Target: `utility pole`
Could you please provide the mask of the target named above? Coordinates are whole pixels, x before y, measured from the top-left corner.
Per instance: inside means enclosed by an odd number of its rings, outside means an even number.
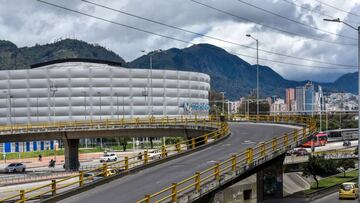
[[[336,18],[338,19],[324,19],[324,21],[328,21],[333,22],[342,23],[351,28],[357,31],[358,35],[358,57],[357,55],[358,59],[358,151],[360,154],[360,26],[357,27],[357,28],[345,22],[340,20],[340,18]],[[360,183],[360,170],[358,170],[358,183]],[[360,163],[360,155],[358,155],[358,163]],[[358,198],[358,202],[360,202],[360,198]]]
[[[257,54],[256,58],[257,62],[256,64],[257,68],[257,77],[256,81],[257,85],[256,92],[257,108],[257,116],[259,116],[259,53],[258,55],[259,40],[253,37],[249,34],[246,34],[246,36],[251,38],[255,40],[256,42],[256,56]]]

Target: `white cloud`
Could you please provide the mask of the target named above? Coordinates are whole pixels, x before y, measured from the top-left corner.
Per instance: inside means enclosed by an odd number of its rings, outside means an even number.
[[[248,32],[260,40],[260,48],[280,53],[330,62],[356,65],[357,58],[357,51],[356,46],[341,46],[284,34],[204,7],[187,0],[172,0],[164,1],[148,0],[144,1],[138,0],[108,1],[104,0],[91,0],[97,3],[179,27],[241,44],[255,46],[254,41],[244,36]],[[48,6],[35,1],[15,0],[3,0],[0,6],[0,39],[9,40],[20,46],[32,46],[37,43],[42,44],[48,43],[60,38],[76,38],[92,43],[97,43],[114,51],[128,61],[132,60],[141,55],[140,50],[167,49],[172,47],[183,48],[192,44],[179,42],[154,36],[73,13]],[[161,34],[170,36],[194,43],[210,43],[224,48],[230,52],[255,56],[255,50],[247,49],[239,46],[202,37],[169,28],[104,9],[76,0],[47,0],[50,2],[63,5],[67,7],[121,23],[137,27]],[[356,41],[325,34],[263,12],[248,6],[236,0],[212,1],[197,0],[242,17],[248,18],[263,24],[289,31],[344,43],[357,43]],[[356,33],[340,24],[325,22],[321,19],[325,17],[297,7],[282,0],[242,0],[292,19],[300,21],[325,30],[356,38]],[[269,66],[288,79],[303,80],[310,79],[320,81],[332,81],[344,73],[355,71],[347,69],[334,70],[298,67],[261,60],[261,64]],[[294,0],[293,2],[324,13],[354,22],[360,22],[360,17],[353,16],[310,0]],[[293,59],[260,52],[260,58],[312,66],[329,66],[324,64]],[[360,14],[360,1],[321,0],[342,9]],[[241,57],[251,63],[256,63],[255,59]]]

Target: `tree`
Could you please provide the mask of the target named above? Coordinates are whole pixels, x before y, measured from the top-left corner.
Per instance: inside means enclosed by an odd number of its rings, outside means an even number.
[[[303,176],[309,177],[310,175],[316,182],[316,188],[318,188],[319,187],[318,176],[325,176],[335,174],[337,173],[336,161],[332,160],[327,160],[323,158],[319,158],[311,156],[310,155],[309,160],[304,166]]]
[[[126,137],[121,137],[116,139],[118,139],[118,141],[123,148],[124,153],[125,152],[127,147],[128,141],[130,141],[130,138]]]
[[[354,160],[350,159],[342,159],[337,161],[337,165],[343,172],[345,178],[346,176],[346,171],[351,168],[355,168],[355,164]]]

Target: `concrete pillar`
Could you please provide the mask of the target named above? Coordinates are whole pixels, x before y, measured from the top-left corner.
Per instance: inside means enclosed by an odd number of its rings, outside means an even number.
[[[78,170],[80,165],[79,158],[79,139],[65,139],[63,140],[64,146],[65,167],[66,171]]]
[[[272,162],[270,166],[268,166],[262,170],[257,173],[257,201],[259,202],[265,200],[282,198],[283,196],[283,163],[285,156],[284,156],[277,158]]]

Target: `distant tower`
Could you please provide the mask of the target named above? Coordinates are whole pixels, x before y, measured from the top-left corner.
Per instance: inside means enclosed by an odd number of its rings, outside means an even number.
[[[295,92],[296,108],[297,111],[304,111],[305,109],[305,105],[304,107],[305,101],[305,94],[304,87],[296,87]]]
[[[305,95],[305,111],[309,112],[313,112],[314,108],[314,86],[310,80],[304,87]]]
[[[285,99],[286,107],[288,111],[293,111],[292,106],[293,101],[294,103],[295,97],[295,89],[293,88],[287,88],[286,91]]]

